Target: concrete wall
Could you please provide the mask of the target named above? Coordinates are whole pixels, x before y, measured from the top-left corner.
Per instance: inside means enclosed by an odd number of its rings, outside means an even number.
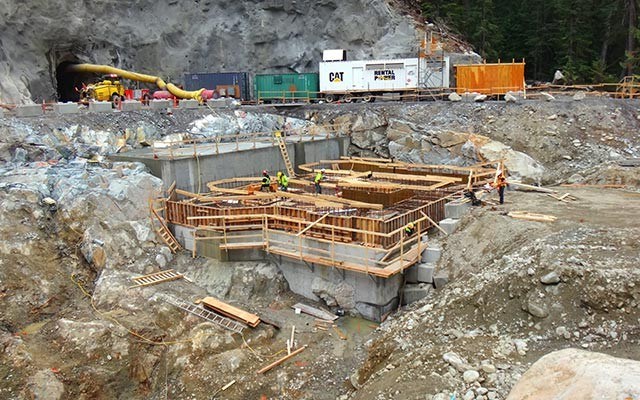
[[[375,321],[381,321],[384,314],[398,306],[399,292],[403,277],[399,274],[387,279],[350,271],[308,263],[282,256],[275,256],[276,263],[284,275],[292,291],[307,298],[317,301],[322,302],[315,289],[319,287],[326,291],[339,302],[344,301],[339,306],[349,311],[356,311],[365,318]],[[331,288],[335,288],[335,292],[331,293]],[[355,304],[355,310],[349,308]]]
[[[278,170],[286,170],[279,148],[275,146],[253,149],[215,155],[202,155],[197,159],[192,157],[172,160],[154,159],[143,157],[129,156],[125,153],[113,156],[113,160],[138,161],[145,163],[154,175],[159,177],[163,180],[165,187],[169,187],[175,180],[178,189],[195,192],[200,191],[207,191],[206,183],[214,180],[246,176],[261,176],[261,171],[267,169],[273,177]],[[336,159],[345,154],[348,143],[348,137],[317,140],[287,145],[289,156],[295,166],[303,163],[313,162],[325,159]]]

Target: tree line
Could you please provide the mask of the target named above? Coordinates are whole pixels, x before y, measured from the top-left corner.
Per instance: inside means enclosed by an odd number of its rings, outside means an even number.
[[[466,39],[487,62],[525,58],[527,80],[552,81],[555,70],[561,70],[569,83],[591,83],[619,81],[623,76],[640,73],[640,31],[638,21],[638,0],[430,0],[421,2],[422,13],[427,20],[446,26]]]

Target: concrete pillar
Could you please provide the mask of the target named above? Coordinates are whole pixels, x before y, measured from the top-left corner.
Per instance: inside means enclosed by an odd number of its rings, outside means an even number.
[[[63,103],[59,102],[53,105],[53,109],[56,114],[75,114],[79,112],[79,109],[77,104],[73,102],[69,102]]]
[[[419,283],[433,283],[433,276],[435,268],[435,264],[426,263],[422,264],[419,264],[416,266],[417,270],[417,279]]]
[[[32,105],[20,105],[15,108],[15,115],[19,117],[23,117],[40,116],[44,113],[41,105],[34,104]]]
[[[457,200],[445,204],[445,218],[449,218],[458,219],[462,218],[469,210],[471,207],[471,201],[462,202]]]
[[[437,263],[441,257],[442,251],[442,249],[438,247],[428,247],[423,251],[421,261],[424,263]]]
[[[456,219],[449,218],[442,220],[439,222],[439,226],[448,234],[450,234],[454,232],[460,220]]]
[[[433,286],[437,289],[439,289],[445,286],[448,282],[448,274],[445,272],[439,271],[441,272],[439,272],[433,276]]]
[[[165,110],[168,108],[172,107],[172,103],[170,100],[160,99],[162,100],[156,99],[152,99],[149,104],[151,109],[156,110]]]
[[[134,100],[125,100],[122,104],[122,111],[134,111],[141,110],[142,108],[142,104],[140,101]]]
[[[178,107],[181,109],[195,109],[199,107],[199,103],[197,100],[193,99],[183,99],[185,100],[180,100],[179,103]]]
[[[414,265],[404,271],[405,281],[407,283],[418,283],[418,270],[417,265]]]
[[[112,112],[112,104],[111,102],[103,101],[95,101],[93,102],[89,102],[89,111],[92,112],[99,112],[103,113],[108,112]]]

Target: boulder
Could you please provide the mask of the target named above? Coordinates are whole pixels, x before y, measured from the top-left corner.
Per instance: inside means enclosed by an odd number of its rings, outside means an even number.
[[[515,103],[519,100],[518,99],[515,95],[510,92],[507,92],[504,97],[505,101],[508,103]]]
[[[545,101],[550,101],[555,100],[555,97],[550,94],[545,92],[540,92],[541,95]]]
[[[516,384],[508,395],[507,400],[522,400],[526,399],[547,400],[563,400],[578,399],[585,400],[608,399],[640,399],[640,362],[632,360],[613,357],[608,355],[575,349],[564,349],[546,355],[533,364]]]
[[[454,102],[458,102],[462,101],[462,97],[455,92],[452,92],[448,97],[449,101]]]
[[[515,179],[527,180],[537,182],[543,177],[545,170],[543,166],[527,154],[517,151],[501,142],[495,141],[490,141],[479,148],[480,155],[484,158],[490,160],[504,159],[504,163],[511,176]]]
[[[51,370],[45,369],[37,372],[29,378],[26,386],[26,390],[29,394],[28,398],[38,400],[57,400],[63,398],[64,390],[64,385]]]
[[[483,102],[487,99],[487,95],[481,94],[477,94],[473,99],[474,102]]]

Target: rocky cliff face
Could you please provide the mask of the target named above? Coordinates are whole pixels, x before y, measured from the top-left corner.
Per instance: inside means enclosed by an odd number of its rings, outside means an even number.
[[[402,56],[412,56],[417,48],[419,35],[414,20],[400,14],[384,0],[318,0],[219,1],[206,0],[184,1],[172,0],[124,2],[70,2],[59,0],[30,0],[25,2],[10,0],[0,10],[0,23],[3,33],[0,43],[0,102],[21,103],[55,98],[57,94],[56,70],[61,63],[78,61],[113,65],[122,68],[161,75],[179,83],[185,72],[212,72],[235,71],[264,72],[314,72],[325,48],[348,48],[351,59]]]

